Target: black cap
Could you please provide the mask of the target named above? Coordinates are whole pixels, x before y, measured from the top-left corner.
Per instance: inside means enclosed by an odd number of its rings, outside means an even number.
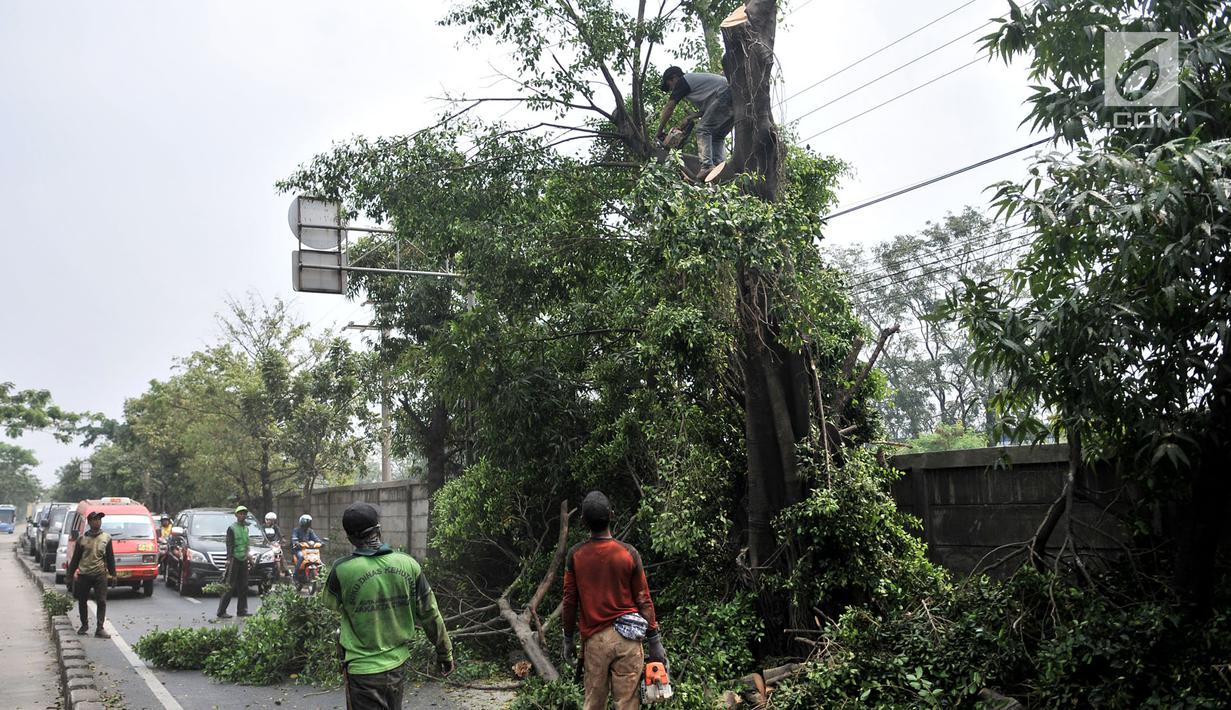
[[[595,490],[586,495],[581,506],[583,519],[593,532],[598,532],[604,529],[609,525],[611,514],[611,508],[609,500],[602,492]]]
[[[105,513],[99,510],[94,510],[87,514],[87,520],[104,517]]]
[[[344,512],[342,518],[342,526],[347,535],[351,537],[360,537],[379,524],[380,515],[377,507],[365,502],[357,502],[351,504]]]
[[[674,77],[682,77],[684,73],[680,67],[676,66],[670,66],[664,71],[660,85],[660,89],[665,92],[669,90],[667,83],[668,80]]]

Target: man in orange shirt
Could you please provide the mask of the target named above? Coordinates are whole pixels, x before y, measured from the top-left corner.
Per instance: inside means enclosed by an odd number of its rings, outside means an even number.
[[[582,502],[582,517],[591,531],[591,539],[570,549],[566,559],[562,616],[564,635],[564,656],[567,661],[573,656],[575,633],[580,627],[585,681],[585,710],[606,710],[609,695],[614,699],[616,710],[632,710],[640,707],[639,682],[646,658],[666,664],[667,660],[640,555],[634,547],[614,539],[610,530],[611,508],[607,497],[599,491],[591,491]]]

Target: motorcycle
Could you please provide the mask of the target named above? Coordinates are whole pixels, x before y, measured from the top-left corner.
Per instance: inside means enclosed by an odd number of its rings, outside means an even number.
[[[322,542],[302,541],[297,544],[300,555],[298,566],[294,573],[296,590],[302,592],[306,587],[309,595],[314,595],[318,590],[320,582],[319,574],[323,565],[321,555]]]

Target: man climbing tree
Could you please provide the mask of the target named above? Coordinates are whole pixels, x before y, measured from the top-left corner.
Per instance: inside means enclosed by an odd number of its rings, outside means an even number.
[[[688,121],[700,119],[696,127],[697,140],[702,176],[726,159],[724,140],[733,127],[733,114],[730,88],[725,77],[716,74],[696,72],[686,73],[678,66],[670,66],[663,74],[660,89],[671,94],[663,108],[656,137],[661,143],[666,136],[665,127],[670,121],[680,100],[686,99],[696,107],[697,111],[688,117]]]

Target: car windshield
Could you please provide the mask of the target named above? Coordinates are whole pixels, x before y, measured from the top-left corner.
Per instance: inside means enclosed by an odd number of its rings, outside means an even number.
[[[14,523],[16,515],[16,511],[13,509],[0,509],[0,523],[9,524]]]
[[[49,531],[56,532],[60,531],[71,508],[65,505],[65,507],[52,509],[50,516],[50,520]]]
[[[190,533],[197,536],[225,538],[227,528],[236,520],[233,514],[219,513],[217,514],[200,514],[194,515],[191,526]],[[262,529],[256,521],[249,517],[247,523],[250,540],[258,544],[264,541],[264,534]]]
[[[119,514],[117,515],[105,515],[102,520],[102,530],[116,539],[148,539],[154,537],[152,520],[147,516],[136,514],[129,515]]]

